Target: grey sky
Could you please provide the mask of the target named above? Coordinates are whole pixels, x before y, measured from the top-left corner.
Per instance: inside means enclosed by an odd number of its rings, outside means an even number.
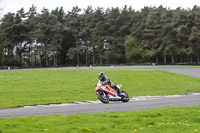
[[[8,13],[6,12],[11,12],[15,13],[20,9],[23,7],[27,12],[29,8],[30,8],[32,4],[36,6],[37,7],[37,11],[40,12],[43,7],[44,7],[50,10],[54,9],[57,7],[63,7],[65,11],[71,11],[72,7],[77,6],[82,9],[89,7],[87,6],[92,6],[93,8],[102,7],[105,9],[106,9],[109,7],[119,7],[121,8],[125,6],[123,5],[132,6],[133,9],[138,10],[139,10],[145,6],[156,6],[162,5],[165,7],[169,7],[172,9],[176,9],[174,8],[181,7],[187,9],[187,8],[191,8],[195,5],[196,5],[200,6],[200,0],[1,0],[1,6],[5,7],[2,15]]]

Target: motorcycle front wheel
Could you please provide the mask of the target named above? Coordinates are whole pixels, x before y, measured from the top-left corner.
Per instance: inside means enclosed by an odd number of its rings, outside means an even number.
[[[101,91],[101,93],[100,91],[98,95],[97,93],[98,98],[101,102],[106,104],[109,103],[109,96],[103,91]]]
[[[121,101],[124,102],[128,102],[129,101],[129,97],[127,93],[125,91],[121,91],[121,96],[122,94],[121,99]]]

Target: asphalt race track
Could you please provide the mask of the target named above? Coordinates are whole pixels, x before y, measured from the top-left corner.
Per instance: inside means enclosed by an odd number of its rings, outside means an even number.
[[[153,70],[162,71],[167,71],[171,72],[178,73],[191,76],[196,77],[200,77],[200,68],[162,68],[160,65],[158,69],[157,66],[137,66],[131,67],[133,66],[126,66],[122,67],[118,66],[114,66],[112,69],[111,66],[106,66],[108,67],[91,67],[93,68],[87,67],[79,67],[79,69],[78,69],[75,67],[70,67],[54,68],[45,68],[29,69],[15,69],[18,70],[91,70],[89,69],[94,70],[103,70],[101,71],[106,70],[140,70],[144,71],[145,70],[149,71]],[[15,70],[14,68],[13,70]]]
[[[57,114],[64,115],[82,113],[92,113],[111,112],[133,110],[140,110],[156,108],[169,107],[193,106],[199,106],[200,104],[200,93],[196,93],[192,94],[184,95],[166,96],[160,97],[161,96],[147,97],[140,97],[132,98],[128,103],[116,102],[111,102],[108,104],[104,104],[97,101],[79,102],[73,103],[55,104],[49,105],[27,106],[21,108],[7,109],[1,109],[0,112],[0,117],[13,117],[30,116],[51,115]],[[152,70],[167,71],[184,74],[187,75],[196,77],[200,77],[200,68],[162,68],[156,69],[156,67],[149,69],[138,67],[114,67],[114,70]],[[78,68],[50,68],[46,69],[42,69],[42,70],[57,70],[76,69]],[[94,67],[96,68],[92,68],[92,69],[101,70],[107,70],[112,68],[108,67]],[[91,68],[85,67],[81,68],[78,69],[90,69]],[[31,70],[30,68],[25,70]],[[33,69],[32,70],[36,70],[36,69]]]
[[[130,101],[126,103],[118,102],[110,102],[109,104],[105,104],[98,102],[77,103],[56,105],[45,106],[39,105],[41,106],[29,106],[21,108],[0,110],[0,117],[10,117],[29,116],[50,115],[61,114],[59,115],[64,115],[82,113],[95,113],[108,112],[125,111],[130,110],[128,111],[136,110],[140,110],[156,108],[168,107],[187,106],[195,106],[200,105],[200,95],[198,92],[197,94],[183,95],[181,95],[173,96],[148,99],[135,100],[133,99]]]

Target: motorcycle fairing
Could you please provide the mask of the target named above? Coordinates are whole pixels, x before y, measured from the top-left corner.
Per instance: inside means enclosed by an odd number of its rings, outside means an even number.
[[[115,88],[114,90],[110,85],[107,85],[97,84],[96,91],[97,94],[100,90],[101,89],[102,89],[110,95],[110,99],[120,99],[122,98],[118,96],[116,90],[115,92]],[[122,85],[116,85],[120,88],[121,88]]]

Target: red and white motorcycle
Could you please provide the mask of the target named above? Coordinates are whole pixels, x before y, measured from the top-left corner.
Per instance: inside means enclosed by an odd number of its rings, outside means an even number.
[[[101,102],[107,104],[105,103],[109,103],[109,101],[118,101],[127,102],[129,101],[129,97],[127,93],[124,91],[122,89],[120,95],[118,95],[115,89],[114,89],[109,85],[103,85],[99,83],[98,83],[95,90],[96,90],[96,95],[97,93],[98,98]],[[118,88],[121,89],[122,85],[117,85]]]

